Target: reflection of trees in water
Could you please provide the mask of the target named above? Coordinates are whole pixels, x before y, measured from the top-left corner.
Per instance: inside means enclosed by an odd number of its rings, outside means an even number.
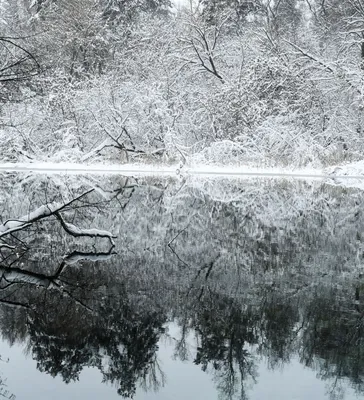
[[[156,374],[157,366],[156,353],[160,336],[164,331],[162,326],[165,320],[159,312],[145,312],[134,306],[128,300],[128,294],[124,291],[119,292],[120,297],[105,301],[90,315],[86,315],[83,310],[66,303],[61,309],[58,300],[54,306],[58,309],[37,309],[37,313],[28,323],[29,340],[28,344],[40,370],[49,373],[53,376],[61,375],[65,382],[78,379],[79,374],[85,366],[96,367],[101,371],[104,381],[113,383],[117,388],[118,393],[126,397],[131,397],[136,391],[136,382],[145,381],[150,378],[150,374]],[[155,376],[154,384],[158,385],[158,376]]]
[[[237,396],[242,399],[247,398],[246,387],[249,383],[256,382],[257,376],[257,364],[261,355],[266,358],[273,369],[289,361],[295,350],[297,333],[295,328],[299,319],[299,311],[295,302],[286,303],[281,295],[277,295],[269,289],[260,292],[261,297],[252,297],[247,292],[243,298],[223,295],[206,289],[201,297],[200,291],[196,291],[196,298],[191,291],[188,304],[184,311],[184,318],[179,319],[182,334],[176,345],[176,354],[185,358],[188,353],[187,332],[192,330],[196,337],[197,351],[193,359],[194,364],[201,366],[202,370],[212,372],[218,388],[223,398],[231,399]]]
[[[245,381],[249,378],[255,380],[256,376],[254,357],[248,347],[256,344],[258,340],[256,329],[259,316],[251,306],[245,307],[232,299],[214,294],[208,294],[201,300],[192,317],[192,325],[198,337],[199,344],[195,358],[194,363],[201,366],[205,372],[210,365],[214,373],[219,388],[226,398],[232,398],[236,391],[241,391],[241,398],[245,398]]]
[[[299,310],[295,301],[286,302],[281,295],[275,295],[267,292],[267,295],[261,297],[265,299],[261,303],[259,308],[260,314],[260,329],[258,353],[267,358],[269,367],[273,369],[289,362],[295,350],[295,340],[297,336],[297,325],[299,321]]]
[[[349,282],[347,287],[341,288],[328,288],[326,294],[314,293],[305,306],[304,327],[302,341],[304,345],[299,348],[300,359],[305,365],[315,369],[322,379],[331,379],[335,383],[339,379],[348,378],[356,390],[362,394],[364,390],[364,311],[362,298],[363,288]]]
[[[130,298],[131,291],[127,291],[124,284],[115,277],[112,287],[115,293],[111,297],[106,288],[112,278],[93,265],[108,261],[114,254],[114,236],[106,230],[83,228],[74,225],[73,221],[86,222],[93,218],[88,209],[98,209],[106,203],[93,200],[81,201],[96,189],[90,189],[65,201],[60,194],[57,201],[46,201],[21,216],[7,218],[0,226],[0,302],[4,308],[1,318],[5,328],[1,333],[12,343],[26,338],[29,351],[37,362],[38,369],[53,376],[60,375],[66,383],[76,380],[84,367],[98,367],[104,380],[116,384],[118,393],[129,398],[135,393],[137,381],[157,386],[164,375],[159,372],[156,356],[159,338],[164,330],[162,326],[165,320],[162,313],[148,307],[144,309]],[[40,251],[37,241],[64,242],[69,236],[86,240],[79,245],[92,251],[73,251],[61,258],[52,248]],[[68,222],[61,211],[72,221]],[[54,220],[61,222],[58,226],[54,224]],[[108,243],[98,243],[106,238]],[[77,268],[79,264],[87,270]]]
[[[232,202],[212,197],[214,190],[165,181],[138,179],[115,183],[111,180],[97,188],[103,199],[94,198],[91,210],[84,205],[65,212],[65,219],[81,226],[89,226],[90,222],[118,233],[115,251],[99,241],[69,238],[54,221],[44,221],[13,238],[9,236],[7,243],[17,249],[2,249],[0,299],[1,305],[0,325],[1,335],[11,343],[27,341],[28,350],[37,361],[39,369],[54,376],[59,375],[67,382],[77,379],[83,368],[92,366],[99,369],[104,380],[113,383],[122,396],[131,397],[139,385],[158,387],[165,380],[157,360],[158,341],[166,334],[164,327],[169,321],[177,321],[182,335],[176,343],[176,355],[185,360],[189,359],[213,376],[223,398],[247,398],[247,387],[257,379],[257,363],[263,357],[272,369],[282,366],[298,355],[303,364],[317,370],[321,378],[331,380],[346,378],[362,393],[363,366],[362,287],[355,281],[362,256],[361,233],[364,223],[360,210],[362,195],[358,192],[348,194],[299,183],[274,185],[271,181],[258,187],[253,181],[227,188],[221,196],[229,196],[228,190],[235,190]],[[195,333],[198,351],[190,357],[188,333]],[[53,191],[47,184],[48,195]]]
[[[143,385],[147,388],[158,388],[164,381],[164,374],[160,369],[156,355],[160,337],[164,332],[165,314],[142,299],[133,296],[133,287],[127,287],[120,277],[114,277],[96,266],[86,262],[78,268],[69,269],[65,274],[64,289],[72,290],[72,296],[65,295],[60,291],[53,288],[45,288],[33,283],[19,283],[10,297],[11,302],[17,302],[17,308],[3,302],[0,322],[1,326],[2,336],[12,342],[26,340],[28,351],[37,362],[37,369],[53,376],[61,376],[66,383],[76,380],[84,367],[95,367],[99,369],[105,382],[113,383],[117,389],[118,393],[126,397],[132,397],[138,385]]]
[[[34,283],[20,284],[8,300],[17,301],[18,307],[3,304],[0,322],[2,336],[12,342],[26,340],[29,351],[36,360],[39,369],[54,376],[59,375],[67,382],[77,379],[83,368],[92,366],[99,369],[105,382],[112,382],[122,396],[131,397],[135,392],[137,386],[145,384],[156,387],[164,382],[164,374],[159,368],[156,355],[160,338],[165,334],[164,327],[168,320],[176,318],[182,332],[194,332],[198,346],[192,360],[206,372],[211,373],[223,398],[247,398],[246,387],[257,379],[257,363],[262,356],[273,369],[287,363],[298,353],[303,364],[318,371],[321,378],[334,382],[338,378],[349,378],[358,391],[362,391],[363,366],[362,347],[363,338],[360,288],[352,287],[351,281],[337,289],[315,287],[296,296],[289,296],[284,283],[280,288],[260,285],[258,295],[255,286],[241,295],[227,295],[212,289],[214,276],[201,294],[201,285],[196,283],[183,303],[176,297],[174,301],[174,286],[167,287],[157,280],[152,281],[152,288],[147,275],[141,280],[132,273],[142,266],[134,264],[124,265],[124,270],[117,272],[114,259],[106,261],[107,265],[85,261],[64,271],[65,288],[73,288],[72,296],[68,296],[57,290],[34,285]],[[182,351],[189,347],[185,335],[176,344],[177,355],[187,358]]]
[[[245,296],[220,293],[215,289],[218,285],[211,276],[210,286],[216,285],[213,292],[207,285],[201,297],[200,284],[196,283],[183,303],[176,297],[174,301],[175,287],[167,287],[159,280],[149,281],[147,274],[142,280],[134,276],[133,270],[142,266],[134,264],[124,265],[124,270],[118,272],[113,265],[115,258],[107,261],[104,268],[100,262],[93,264],[87,260],[64,271],[64,287],[73,292],[71,297],[53,288],[37,286],[33,283],[21,283],[9,299],[18,303],[17,308],[4,303],[0,322],[2,335],[10,341],[26,340],[29,351],[36,360],[40,370],[54,375],[61,375],[66,382],[76,379],[84,367],[94,366],[100,370],[104,380],[115,384],[119,393],[126,397],[132,397],[137,386],[148,380],[155,386],[163,382],[163,373],[159,371],[156,355],[159,340],[164,334],[164,328],[169,311],[178,320],[182,331],[193,331],[197,338],[198,348],[193,357],[194,363],[213,375],[219,389],[224,398],[231,398],[239,394],[240,398],[246,398],[246,384],[257,379],[256,368],[260,355],[267,359],[272,369],[289,362],[298,350],[305,365],[319,370],[322,378],[348,377],[358,384],[362,372],[354,356],[358,350],[356,346],[363,336],[361,331],[353,331],[360,321],[357,316],[349,323],[346,315],[336,305],[344,306],[355,301],[354,292],[306,291],[302,296],[290,297],[284,287],[276,288],[260,285],[259,296],[254,286],[245,292]],[[176,342],[179,349],[187,348],[189,343]],[[346,368],[345,373],[337,371],[337,367]],[[319,359],[327,361],[318,364]],[[348,332],[355,332],[355,337]]]
[[[247,398],[246,386],[258,379],[256,372],[257,364],[262,357],[271,369],[279,368],[297,356],[304,365],[318,372],[319,377],[328,382],[329,398],[340,398],[343,394],[342,382],[351,382],[351,386],[360,394],[363,394],[364,364],[364,325],[362,303],[358,302],[358,290],[352,287],[352,281],[333,291],[331,286],[316,288],[294,297],[288,296],[285,288],[260,287],[261,292],[259,297],[251,296],[254,291],[246,293],[244,297],[229,297],[206,290],[201,297],[197,291],[195,298],[190,291],[190,302],[184,311],[184,316],[178,320],[182,334],[176,344],[176,355],[188,358],[188,332],[194,332],[197,350],[192,359],[194,363],[201,366],[202,370],[212,373],[223,399]]]

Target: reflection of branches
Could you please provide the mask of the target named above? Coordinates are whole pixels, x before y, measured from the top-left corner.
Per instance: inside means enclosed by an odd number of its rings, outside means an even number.
[[[172,243],[184,232],[185,232],[189,225],[186,226],[186,227],[181,230],[169,241],[167,246],[182,264],[188,267],[190,266],[184,261],[183,261],[172,246]]]
[[[5,299],[0,299],[0,304],[4,304],[11,307],[17,308],[21,308],[32,309],[32,307],[28,304],[23,303],[21,302],[13,301]]]
[[[156,391],[165,386],[166,380],[166,375],[161,368],[156,355],[156,353],[151,361],[150,359],[150,364],[148,369],[142,379],[141,385],[145,391],[152,389]]]
[[[58,279],[58,276],[49,276],[45,274],[33,272],[31,271],[18,268],[10,267],[0,266],[0,270],[1,276],[0,282],[4,281],[8,284],[1,289],[7,289],[13,285],[24,284],[29,284],[34,285],[38,287],[43,287],[47,289],[55,289],[65,294],[71,298],[78,304],[90,311],[92,310],[82,302],[74,297],[71,292],[64,288],[62,284]],[[8,301],[4,301],[4,305],[8,303]],[[3,299],[0,299],[1,303]]]
[[[199,269],[186,295],[188,297],[190,293],[193,287],[193,286],[198,279],[203,270],[207,270],[205,274],[205,281],[207,281],[217,260],[220,256],[220,254],[218,254],[216,258],[212,261],[211,262],[206,264]],[[205,285],[202,285],[198,299],[200,301],[205,291]]]
[[[181,326],[181,335],[180,339],[176,339],[176,343],[174,355],[177,359],[178,356],[182,361],[187,361],[189,353],[187,340],[188,330],[188,318],[186,315],[183,320]]]
[[[47,289],[53,289],[58,291],[72,299],[77,304],[90,311],[93,310],[84,303],[84,302],[74,296],[72,292],[63,285],[69,283],[60,277],[67,265],[71,265],[83,260],[94,262],[108,259],[114,255],[113,246],[111,246],[108,252],[81,252],[75,251],[64,257],[64,258],[54,275],[48,275],[10,266],[6,266],[0,265],[0,283],[5,282],[5,285],[1,286],[0,290],[5,290],[13,286],[17,287],[19,285],[28,284]],[[29,305],[15,301],[7,300],[8,295],[0,299],[0,303],[3,304],[18,307],[30,308]]]
[[[195,365],[200,365],[203,371],[210,371],[214,373],[218,388],[224,398],[231,399],[240,391],[242,400],[246,398],[246,381],[252,379],[255,383],[256,371],[255,360],[247,347],[257,344],[257,336],[255,328],[255,324],[259,323],[259,317],[253,309],[244,307],[240,304],[235,302],[232,298],[209,291],[210,296],[205,296],[198,302],[193,302],[193,319],[184,319],[182,329],[186,329],[187,322],[195,331],[198,339],[197,351],[194,361]],[[211,263],[204,267],[200,271],[206,270],[206,276],[212,268]]]
[[[60,276],[66,267],[66,266],[74,264],[82,260],[85,260],[93,262],[107,260],[117,253],[113,251],[113,245],[108,252],[83,252],[75,251],[66,256],[59,267],[56,272],[53,276],[55,278],[60,279]]]
[[[0,248],[5,248],[13,250],[15,250],[16,247],[15,246],[11,246],[5,243],[1,243],[0,246]]]
[[[10,393],[8,390],[3,387],[1,387],[0,390],[0,396],[9,400],[15,400],[16,398],[16,396],[15,395]],[[0,377],[0,385],[2,386],[6,386],[5,382]]]

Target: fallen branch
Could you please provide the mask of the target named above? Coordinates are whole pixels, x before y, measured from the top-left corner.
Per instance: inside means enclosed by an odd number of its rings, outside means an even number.
[[[15,308],[25,308],[30,310],[33,308],[30,305],[14,301],[12,301],[4,299],[0,299],[0,304],[2,304]]]
[[[71,235],[75,237],[93,237],[108,238],[112,246],[114,246],[115,245],[113,240],[117,236],[113,236],[110,232],[93,228],[91,229],[83,229],[79,228],[72,224],[66,222],[58,211],[54,213],[54,214],[59,221],[60,221],[61,225],[66,232]]]
[[[90,189],[74,199],[66,203],[59,203],[55,202],[46,204],[41,206],[28,214],[17,219],[10,219],[1,225],[0,226],[0,238],[15,232],[23,229],[38,221],[48,217],[64,209],[88,194],[94,191],[94,189]]]
[[[60,203],[54,202],[43,205],[26,215],[19,218],[20,219],[7,220],[4,224],[0,225],[0,238],[30,226],[34,223],[51,216],[55,216],[60,222],[62,227],[66,232],[74,237],[92,237],[107,238],[112,246],[113,248],[115,245],[113,239],[116,238],[110,232],[93,228],[91,229],[81,229],[72,224],[66,222],[60,213],[63,210],[68,207],[73,203],[81,199],[81,198],[94,191],[96,189],[90,189],[74,199],[66,203]],[[8,247],[4,242],[0,247]]]

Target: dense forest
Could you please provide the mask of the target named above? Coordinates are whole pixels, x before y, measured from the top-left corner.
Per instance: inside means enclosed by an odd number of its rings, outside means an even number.
[[[84,162],[182,162],[216,164],[302,165],[323,166],[362,159],[364,126],[363,102],[364,84],[364,0],[199,0],[177,5],[165,0],[0,0],[0,152],[4,161],[29,161],[42,160]]]

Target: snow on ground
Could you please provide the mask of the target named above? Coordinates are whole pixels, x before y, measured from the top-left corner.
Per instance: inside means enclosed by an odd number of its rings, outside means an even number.
[[[364,190],[364,160],[359,161],[339,166],[334,166],[326,169],[325,172],[331,179],[330,183],[340,186],[350,187],[359,189]]]
[[[346,164],[339,166],[335,166],[327,168],[326,170],[328,174],[331,174],[343,176],[364,177],[364,160],[363,160],[355,162]]]
[[[190,168],[183,167],[180,173],[184,173],[192,175],[208,176],[212,175],[231,176],[264,176],[268,177],[271,176],[294,177],[318,178],[318,179],[326,177],[324,170],[309,168],[303,168],[299,169],[295,168],[284,168],[280,167],[274,168],[264,168],[247,166],[232,167],[201,165]]]
[[[196,176],[207,177],[211,176],[242,177],[280,177],[310,179],[318,179],[333,184],[348,187],[356,187],[364,190],[364,160],[357,162],[323,169],[315,168],[283,168],[279,167],[275,168],[262,168],[250,166],[229,167],[221,166],[202,165],[190,167],[186,165],[162,165],[140,164],[97,164],[89,165],[73,163],[57,163],[45,162],[23,163],[0,163],[0,172],[30,172],[46,174],[58,174],[81,175],[85,174],[104,175],[104,174],[113,175],[136,176],[134,175],[155,176]]]
[[[97,164],[89,165],[73,163],[67,163],[35,162],[33,163],[0,163],[0,171],[17,172],[38,172],[50,174],[55,173],[78,174],[97,174],[150,175],[195,175],[208,176],[212,175],[231,176],[284,176],[303,177],[322,178],[326,177],[324,170],[309,168],[298,169],[282,168],[263,168],[248,166],[231,167],[203,165],[191,167],[180,165],[125,164]]]
[[[161,166],[137,164],[97,164],[91,165],[72,163],[67,163],[63,162],[59,163],[45,162],[36,162],[32,163],[0,163],[0,171],[17,172],[37,172],[45,174],[60,173],[80,175],[85,174],[107,174],[111,175],[115,174],[130,175],[171,175],[175,174],[178,167],[176,166]]]
[[[36,172],[50,174],[55,173],[76,174],[106,174],[111,175],[120,174],[128,176],[141,175],[156,175],[179,176],[197,175],[200,176],[248,176],[275,176],[305,178],[316,178],[321,179],[326,177],[323,170],[308,168],[299,169],[279,168],[263,168],[248,166],[231,167],[204,165],[190,167],[179,164],[175,165],[125,164],[99,164],[89,165],[73,163],[59,163],[38,162],[34,163],[8,163],[0,164],[0,171],[25,172]]]

